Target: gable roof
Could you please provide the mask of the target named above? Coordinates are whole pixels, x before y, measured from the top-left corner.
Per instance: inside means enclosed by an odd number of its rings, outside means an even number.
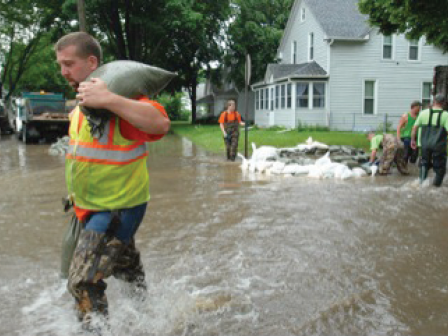
[[[359,0],[295,0],[290,13],[278,50],[281,50],[289,35],[296,20],[299,20],[299,11],[302,6],[308,9],[313,15],[325,34],[327,39],[355,40],[365,40],[371,29],[368,23],[368,16],[360,13],[358,7]]]
[[[268,64],[266,72],[266,77],[264,81],[259,82],[252,84],[253,87],[264,86],[270,82],[270,76],[272,76],[273,82],[278,81],[286,80],[290,78],[298,79],[300,78],[304,78],[308,79],[313,78],[327,78],[328,76],[327,72],[317,63],[314,61],[300,64]]]
[[[327,76],[327,72],[317,63],[315,61],[299,64],[269,64],[266,72],[272,74],[274,80],[278,80],[283,78],[294,77],[302,77],[306,78]]]
[[[370,30],[367,20],[368,20],[368,15],[361,14],[358,8],[358,4],[359,0],[303,0],[316,19],[323,29],[328,39],[364,39]]]

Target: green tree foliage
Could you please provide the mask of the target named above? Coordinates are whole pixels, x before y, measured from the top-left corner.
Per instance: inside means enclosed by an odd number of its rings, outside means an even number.
[[[44,69],[45,67],[40,68],[42,58],[38,58],[43,55],[43,50],[48,47],[48,42],[52,32],[62,24],[60,1],[54,0],[34,0],[30,1],[18,0],[5,0],[0,3],[0,41],[1,81],[4,87],[8,90],[7,99],[18,91],[23,90],[22,83],[23,76],[31,69]],[[47,76],[45,73],[41,76]]]
[[[111,55],[115,59],[129,59],[165,68],[178,73],[178,77],[173,81],[168,90],[177,91],[182,87],[187,88],[190,93],[193,107],[193,121],[195,117],[196,87],[198,83],[198,75],[202,68],[212,61],[221,59],[220,36],[223,26],[229,15],[229,0],[216,1],[172,0],[86,0],[87,25],[90,29],[90,33],[94,34],[101,40],[105,53]],[[65,11],[76,13],[76,0],[66,0],[64,4]]]
[[[446,52],[448,49],[448,21],[446,11],[448,4],[446,0],[360,0],[359,7],[361,12],[369,15],[369,20],[371,24],[378,27],[383,34],[401,33],[405,33],[409,39],[416,39],[425,35],[428,42],[441,48]]]
[[[229,1],[206,1],[184,0],[171,0],[166,3],[168,12],[171,13],[171,17],[166,24],[169,28],[172,45],[167,48],[167,56],[164,60],[164,66],[170,70],[177,71],[179,75],[177,81],[180,85],[188,90],[192,105],[192,122],[196,122],[196,90],[199,80],[204,68],[209,66],[211,62],[220,60],[222,57],[223,35],[225,22],[228,18],[230,12]]]
[[[246,52],[250,54],[252,62],[252,70],[251,83],[259,81],[263,78],[266,69],[266,65],[274,62],[276,52],[278,47],[292,7],[294,0],[235,0],[233,5],[234,15],[234,20],[229,25],[228,31],[229,45],[228,51],[224,61],[225,66],[231,70],[227,78],[233,81],[241,89],[244,85],[244,73]]]

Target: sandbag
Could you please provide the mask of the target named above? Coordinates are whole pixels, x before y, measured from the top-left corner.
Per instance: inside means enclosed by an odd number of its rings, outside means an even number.
[[[74,213],[63,237],[62,246],[61,261],[61,265],[60,276],[63,280],[68,278],[70,265],[73,257],[74,251],[77,245],[79,238],[80,233],[83,227],[83,225],[78,219]]]
[[[176,75],[175,73],[156,67],[133,61],[125,60],[120,61],[115,61],[102,65],[90,74],[85,80],[88,81],[93,78],[99,78],[105,82],[109,90],[114,93],[124,97],[133,99],[142,96],[146,96],[153,97],[163,89]],[[103,134],[105,124],[113,114],[109,111],[104,109],[95,109],[81,105],[81,110],[86,117],[91,128],[91,135],[98,138]]]

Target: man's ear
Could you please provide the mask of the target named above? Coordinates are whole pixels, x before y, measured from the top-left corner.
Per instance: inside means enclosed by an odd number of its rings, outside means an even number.
[[[96,69],[96,67],[97,69],[99,65],[98,58],[96,56],[90,55],[88,58],[88,62],[89,66],[92,71]]]

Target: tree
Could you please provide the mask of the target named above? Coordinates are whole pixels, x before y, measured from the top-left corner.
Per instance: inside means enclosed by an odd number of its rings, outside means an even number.
[[[448,20],[446,16],[447,0],[442,0],[360,0],[359,5],[361,13],[369,15],[369,22],[373,25],[379,27],[381,33],[388,35],[395,33],[405,33],[407,38],[412,39],[417,39],[422,36],[426,36],[426,40],[430,43],[441,48],[446,52],[448,51]]]
[[[263,78],[267,64],[274,62],[276,52],[278,47],[292,7],[293,0],[235,0],[233,5],[234,17],[234,21],[230,23],[228,30],[229,47],[223,63],[229,70],[228,78],[234,82],[238,88],[244,87],[244,74],[246,53],[250,54],[252,62],[252,72],[251,83],[259,81]]]
[[[229,0],[216,1],[170,0],[91,0],[86,2],[87,23],[91,29],[90,33],[94,34],[101,40],[105,53],[112,55],[115,60],[127,59],[162,67],[178,73],[178,77],[170,84],[171,91],[179,90],[183,87],[188,89],[192,103],[192,113],[194,122],[196,113],[196,88],[198,81],[198,74],[202,68],[214,60],[218,60],[221,55],[219,35],[222,31],[222,27],[229,14]],[[76,0],[65,0],[66,11],[76,12]]]
[[[5,98],[7,101],[20,87],[20,82],[25,73],[36,64],[31,61],[34,55],[40,53],[48,44],[41,43],[43,38],[50,35],[52,30],[62,22],[60,19],[60,1],[54,0],[50,0],[16,1],[9,0],[0,2],[0,15],[2,22],[0,29],[0,57],[2,65],[1,81],[8,92]]]
[[[224,30],[225,21],[228,19],[230,11],[229,1],[210,1],[172,0],[167,3],[167,8],[174,19],[167,22],[170,32],[170,36],[172,43],[165,58],[165,66],[170,70],[178,71],[179,75],[177,80],[180,85],[188,90],[192,105],[192,123],[196,122],[196,99],[197,95],[196,91],[199,80],[204,68],[209,67],[211,62],[220,60],[222,58],[223,46],[222,34]]]

